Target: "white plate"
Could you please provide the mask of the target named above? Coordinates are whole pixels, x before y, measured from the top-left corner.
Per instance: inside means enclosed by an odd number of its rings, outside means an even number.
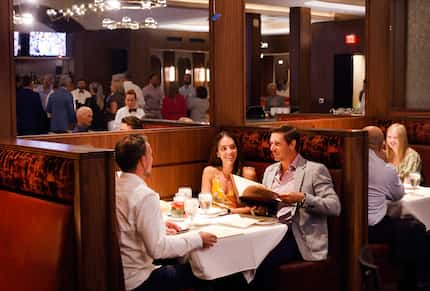
[[[176,221],[180,222],[178,221],[183,221],[187,218],[179,217],[174,217],[169,214],[168,213],[167,220]]]
[[[227,210],[221,208],[217,208],[213,207],[209,209],[205,211],[205,210],[199,208],[199,215],[210,216],[215,216],[223,214],[227,212]]]
[[[259,221],[254,224],[258,225],[271,225],[275,224],[279,222],[278,220],[274,218],[275,219],[270,219]]]

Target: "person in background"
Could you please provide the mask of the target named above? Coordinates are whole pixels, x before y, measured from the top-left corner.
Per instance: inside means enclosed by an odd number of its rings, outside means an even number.
[[[209,233],[200,231],[186,233],[180,236],[165,234],[180,232],[180,227],[174,223],[169,221],[164,222],[161,214],[159,194],[146,185],[145,180],[151,175],[153,157],[151,146],[143,135],[128,135],[119,141],[115,147],[115,160],[122,172],[116,183],[116,213],[118,224],[120,249],[126,290],[142,291],[147,290],[178,290],[184,288],[203,286],[208,283],[196,278],[193,274],[189,263],[158,266],[154,264],[154,259],[163,259],[184,256],[196,249],[212,247],[217,241],[217,237]]]
[[[196,90],[192,84],[192,78],[191,74],[185,74],[184,77],[183,84],[184,85],[179,88],[179,94],[185,97],[187,103],[193,98],[196,96]]]
[[[187,103],[186,98],[182,95],[178,93],[178,86],[176,82],[169,83],[167,95],[163,99],[161,112],[164,119],[173,120],[178,120],[182,117],[187,117]]]
[[[160,80],[157,74],[154,73],[149,76],[149,84],[142,89],[145,102],[144,109],[145,113],[145,117],[148,118],[161,119],[162,117],[161,113],[162,103],[163,92],[160,86]]]
[[[203,169],[201,191],[203,192],[212,193],[213,201],[229,209],[229,212],[242,214],[251,213],[255,208],[241,205],[239,202],[235,187],[233,181],[233,174],[242,176],[249,179],[254,180],[256,179],[255,169],[251,167],[242,167],[237,144],[233,137],[229,133],[222,131],[216,136],[210,153],[209,165]]]
[[[73,97],[71,93],[66,89],[69,85],[71,81],[69,76],[63,76],[54,82],[54,92],[49,95],[46,111],[51,117],[50,130],[55,133],[64,133],[68,131],[72,126],[75,122],[75,113],[73,105]]]
[[[137,85],[131,81],[132,77],[130,73],[127,72],[124,77],[123,85],[125,93],[131,90],[133,90],[136,94],[137,101],[138,107],[139,107],[143,109],[144,107],[145,101],[143,95],[142,89]]]
[[[106,129],[104,125],[104,117],[103,113],[104,107],[104,96],[103,89],[102,85],[97,82],[91,82],[89,85],[89,89],[92,97],[85,99],[85,106],[91,108],[93,115],[93,120],[91,128],[94,130],[102,130]]]
[[[135,116],[128,116],[123,118],[122,117],[120,128],[120,130],[126,130],[139,129],[143,129],[143,121]]]
[[[420,259],[425,257],[427,253],[426,238],[426,229],[424,225],[411,217],[407,218],[393,217],[387,215],[388,201],[396,201],[401,199],[405,195],[404,188],[395,169],[392,165],[385,162],[384,141],[384,136],[381,130],[375,126],[370,126],[362,128],[368,132],[369,151],[368,194],[368,237],[369,243],[389,243],[394,249],[394,255],[397,261],[402,267],[398,290],[416,290],[418,269],[423,268],[424,262]]]
[[[16,108],[17,130],[17,135],[23,135],[44,134],[48,132],[48,123],[46,114],[43,108],[41,103],[39,94],[33,91],[32,88],[31,80],[29,76],[24,76],[22,79],[22,88],[17,90],[16,97]]]
[[[402,181],[412,172],[420,172],[421,170],[422,164],[420,156],[415,150],[408,146],[408,142],[406,129],[404,125],[398,123],[394,123],[387,129],[386,138],[386,149],[387,161],[395,166],[397,172],[399,176]]]
[[[83,79],[79,79],[77,83],[77,87],[75,90],[71,91],[71,93],[73,97],[73,101],[75,110],[79,108],[80,106],[84,106],[85,104],[86,99],[91,97],[91,93],[90,92],[86,90],[86,81]]]
[[[117,105],[117,108],[122,108],[125,104],[125,100],[124,89],[120,80],[113,80],[112,79],[110,88],[111,92],[110,95],[106,98],[105,102],[105,106],[109,104],[111,101],[115,101]],[[113,112],[111,113],[116,113],[116,110]]]
[[[367,88],[367,79],[363,80],[363,87],[359,94],[359,112],[363,114],[364,116],[365,112],[365,105],[366,101],[365,100]]]
[[[72,131],[73,133],[84,132],[88,132],[91,126],[93,118],[93,112],[91,108],[86,106],[80,106],[76,112],[76,123],[75,127]]]
[[[53,77],[51,74],[47,74],[43,76],[42,80],[42,84],[35,88],[35,92],[39,93],[41,101],[42,107],[43,105],[44,110],[46,110],[47,101],[47,97],[53,90]]]
[[[125,102],[126,105],[118,110],[116,113],[115,120],[115,129],[119,129],[121,122],[121,121],[124,117],[131,116],[135,116],[140,119],[141,118],[145,115],[143,109],[138,107],[137,105],[136,94],[133,90],[131,90],[126,93]]]
[[[265,109],[266,111],[270,111],[270,108],[275,107],[285,107],[285,104],[284,97],[276,95],[276,84],[274,83],[269,83],[267,86],[267,96],[265,100]]]
[[[288,230],[281,242],[271,251],[258,268],[251,286],[254,290],[270,290],[274,289],[272,277],[275,267],[293,260],[319,261],[327,259],[329,239],[327,225],[327,216],[339,216],[341,211],[341,205],[338,197],[334,189],[332,180],[328,169],[322,164],[306,160],[298,152],[300,145],[300,136],[296,128],[288,126],[282,126],[271,131],[270,140],[270,150],[276,163],[266,168],[263,179],[263,184],[268,188],[278,193],[281,201],[277,215],[281,223],[289,224]]]
[[[204,86],[199,86],[196,90],[196,98],[193,98],[189,99],[188,106],[189,111],[190,109],[190,116],[193,121],[200,122],[208,122],[208,119],[207,112],[209,108],[209,102],[207,98],[207,90]]]

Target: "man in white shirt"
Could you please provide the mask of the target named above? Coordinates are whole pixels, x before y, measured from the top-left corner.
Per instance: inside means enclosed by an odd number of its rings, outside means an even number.
[[[185,97],[187,101],[187,105],[190,102],[191,98],[197,97],[196,96],[196,90],[193,85],[192,87],[191,80],[191,74],[185,74],[184,77],[184,85],[179,88],[179,94]]]
[[[173,222],[164,222],[160,209],[159,194],[147,186],[144,180],[150,176],[151,172],[153,159],[151,147],[143,135],[130,135],[125,137],[116,144],[115,150],[117,163],[122,172],[116,183],[116,211],[119,229],[119,238],[122,261],[124,272],[126,290],[173,290],[204,285],[202,281],[193,276],[189,263],[182,264],[159,266],[153,264],[154,259],[172,258],[187,255],[190,251],[200,248],[208,248],[214,245],[217,240],[216,236],[203,232],[192,232],[179,236],[166,234],[166,232],[175,233],[181,229]]]
[[[116,112],[114,125],[115,123],[114,129],[119,129],[121,122],[124,117],[130,116],[134,116],[140,119],[145,115],[144,111],[143,109],[138,107],[137,104],[137,100],[136,93],[132,90],[130,90],[126,92],[125,101],[125,106],[121,108]]]
[[[75,110],[81,106],[85,105],[85,103],[86,99],[91,97],[91,93],[90,92],[86,90],[86,82],[84,79],[80,79],[77,84],[77,89],[71,91],[71,93],[73,97],[74,108]]]
[[[364,128],[368,132],[369,150],[368,193],[368,237],[369,243],[387,243],[393,246],[394,250],[394,256],[401,266],[401,276],[397,290],[415,290],[417,284],[416,282],[417,270],[423,266],[421,259],[427,252],[425,232],[425,226],[412,217],[408,218],[392,217],[387,215],[387,205],[388,201],[396,201],[401,199],[405,195],[404,188],[396,171],[394,166],[385,162],[384,141],[384,135],[378,127],[374,126],[369,126]]]
[[[126,92],[133,90],[136,94],[138,108],[139,107],[143,109],[145,104],[145,100],[144,99],[142,90],[138,85],[134,84],[131,80],[131,75],[128,73],[126,73],[124,77],[123,85],[125,93]]]

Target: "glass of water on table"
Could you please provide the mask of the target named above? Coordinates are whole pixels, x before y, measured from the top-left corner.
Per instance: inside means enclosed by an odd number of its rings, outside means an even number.
[[[203,192],[199,194],[198,199],[199,197],[200,208],[203,210],[204,214],[207,214],[212,205],[212,195],[211,193],[207,193]]]

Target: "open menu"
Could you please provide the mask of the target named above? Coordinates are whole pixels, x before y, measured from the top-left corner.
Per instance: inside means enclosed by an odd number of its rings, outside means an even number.
[[[255,202],[259,203],[277,205],[281,201],[277,193],[269,189],[262,184],[247,179],[233,174],[233,180],[236,188],[238,192],[238,195],[241,201],[248,202]]]

